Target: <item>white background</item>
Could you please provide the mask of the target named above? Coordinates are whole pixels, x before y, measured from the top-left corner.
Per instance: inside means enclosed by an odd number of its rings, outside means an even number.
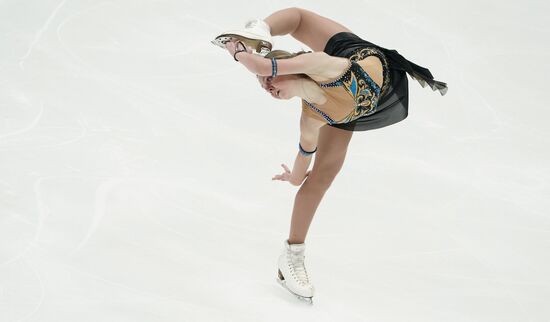
[[[542,98],[548,91],[549,55],[548,3],[544,1],[513,2],[491,1],[268,1],[4,0],[0,2],[0,321],[347,321],[441,321],[550,322],[549,126],[550,107]],[[253,74],[209,41],[224,30],[241,27],[248,18],[264,18],[276,10],[293,6],[303,7],[340,22],[360,36],[383,47],[397,50],[408,59],[431,70],[436,79],[449,83],[445,97],[409,79],[410,96],[409,117],[395,126],[353,134],[344,167],[323,199],[307,235],[306,266],[316,289],[313,307],[301,302],[276,283],[276,261],[288,234],[294,197],[298,188],[270,178],[282,171],[281,162],[291,166],[298,151],[300,100],[276,101],[261,89]],[[274,37],[275,48],[295,51],[308,48],[289,37]]]

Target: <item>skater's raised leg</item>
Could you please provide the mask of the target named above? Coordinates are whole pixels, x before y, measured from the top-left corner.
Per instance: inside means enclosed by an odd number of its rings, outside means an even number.
[[[296,39],[309,47],[314,51],[323,51],[328,40],[336,33],[346,31],[351,32],[348,28],[328,18],[319,15],[311,11],[301,8],[293,7],[276,11],[263,20],[270,26],[272,36],[279,36],[289,34]]]
[[[328,40],[335,34],[341,32],[351,32],[348,28],[337,22],[308,10],[296,7],[292,7],[276,11],[264,19],[253,19],[246,22],[245,28],[236,30],[228,30],[217,36],[212,43],[225,49],[225,43],[233,38],[241,40],[257,52],[265,56],[268,52],[272,50],[273,44],[271,36],[280,36],[289,34],[296,39],[309,47],[314,51],[323,51]]]

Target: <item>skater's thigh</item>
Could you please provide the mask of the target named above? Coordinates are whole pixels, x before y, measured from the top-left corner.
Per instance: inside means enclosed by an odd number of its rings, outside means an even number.
[[[323,51],[328,40],[335,34],[341,32],[352,32],[348,28],[339,23],[328,18],[324,17],[306,9],[299,8],[301,19],[299,25],[295,31],[291,34],[294,38],[310,47],[314,51]]]
[[[331,184],[334,178],[341,169],[344,162],[348,146],[352,136],[353,131],[344,130],[327,125],[320,127],[317,147],[317,151],[312,169],[308,179],[314,181],[320,181],[320,183]]]

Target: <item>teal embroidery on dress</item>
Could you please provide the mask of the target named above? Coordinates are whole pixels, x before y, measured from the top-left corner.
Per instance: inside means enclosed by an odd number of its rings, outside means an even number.
[[[360,49],[349,58],[352,63],[350,68],[346,74],[342,76],[341,83],[346,88],[355,101],[356,105],[355,109],[343,119],[337,123],[345,123],[350,122],[358,118],[372,114],[377,111],[377,104],[381,95],[389,85],[389,73],[387,61],[383,53],[373,47],[369,47]],[[381,60],[383,68],[383,83],[381,89],[376,83],[357,62],[371,55],[375,55]]]
[[[354,97],[358,96],[356,94],[357,86],[357,82],[356,78],[354,74],[352,74],[351,77],[351,83],[349,87],[349,89],[353,97]]]
[[[352,55],[348,58],[352,61],[359,61],[364,59],[370,56],[375,56],[381,60],[383,68],[383,84],[381,90],[382,95],[387,89],[389,85],[390,81],[389,69],[389,65],[385,55],[378,49],[374,47],[365,47],[367,48],[362,48],[358,50]]]
[[[367,73],[363,70],[359,64],[355,62],[351,62],[351,68],[343,76],[339,81],[344,89],[348,92],[355,102],[356,108],[341,120],[337,123],[346,123],[354,120],[360,117],[368,115],[376,112],[376,107],[380,92],[380,88],[378,86]]]

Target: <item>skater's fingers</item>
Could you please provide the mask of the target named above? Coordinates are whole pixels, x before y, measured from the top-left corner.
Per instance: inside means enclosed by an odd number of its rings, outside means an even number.
[[[290,172],[290,169],[284,164],[282,164],[282,166],[285,170],[286,172]]]
[[[225,44],[226,49],[227,49],[232,55],[235,50],[235,48],[234,44],[233,44],[229,42]]]

